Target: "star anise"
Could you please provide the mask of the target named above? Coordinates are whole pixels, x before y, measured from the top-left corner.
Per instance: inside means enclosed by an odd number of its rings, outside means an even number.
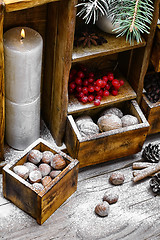
[[[80,44],[81,45],[84,47],[88,46],[90,48],[91,45],[97,46],[98,45],[102,45],[103,43],[107,43],[107,40],[101,36],[98,36],[98,35],[94,33],[82,32],[82,34],[78,36],[75,36],[75,39],[74,44],[77,48]]]
[[[97,46],[96,38],[97,40],[98,38],[95,34],[95,33],[88,34],[90,33],[86,32],[82,32],[82,37],[80,37],[77,41],[82,43],[83,48],[84,47],[86,46],[90,47],[91,45],[92,44],[96,46]]]

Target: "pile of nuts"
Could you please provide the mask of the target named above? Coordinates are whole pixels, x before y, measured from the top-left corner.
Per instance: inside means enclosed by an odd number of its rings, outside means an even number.
[[[95,208],[95,213],[99,216],[103,217],[108,216],[110,208],[110,205],[116,203],[118,201],[119,197],[119,196],[116,192],[106,191],[103,196],[102,201],[97,204]],[[125,177],[123,173],[119,172],[114,172],[110,175],[109,180],[109,182],[114,185],[122,185],[124,183]]]
[[[16,165],[13,169],[14,172],[21,177],[31,183],[33,188],[36,192],[40,192],[41,191],[60,173],[66,166],[67,165],[65,159],[59,154],[54,154],[50,151],[47,151],[41,152],[38,150],[31,150],[27,157],[27,162],[26,162],[22,165]]]
[[[90,136],[94,134],[98,134],[100,132],[105,132],[107,131],[129,126],[134,125],[139,123],[138,119],[134,116],[129,114],[123,115],[123,113],[119,108],[113,107],[112,108],[108,108],[102,112],[99,118],[98,119],[97,124],[93,122],[93,121],[91,117],[87,115],[83,115],[75,119],[75,122],[80,133],[82,137],[85,137]]]
[[[160,73],[155,73],[153,74],[149,74],[145,76],[144,83],[144,87],[146,91],[146,95],[150,102],[155,103],[160,100]]]
[[[124,86],[124,82],[123,80],[119,80],[114,78],[114,73],[110,72],[100,78],[96,78],[95,74],[92,72],[88,72],[86,67],[84,66],[79,66],[78,69],[74,68],[71,69],[69,77],[69,84],[68,88],[69,94],[73,94],[77,98],[79,102],[85,103],[90,102],[94,102],[95,107],[96,106],[100,105],[101,99],[110,95],[111,94],[115,97],[118,93],[119,89],[123,84]]]

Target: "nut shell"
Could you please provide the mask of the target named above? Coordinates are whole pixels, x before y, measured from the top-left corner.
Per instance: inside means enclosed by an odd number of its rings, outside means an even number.
[[[97,134],[99,133],[99,129],[98,125],[93,122],[83,122],[85,123],[81,123],[79,126],[79,129],[80,133],[82,136],[83,137],[91,136],[92,135]]]
[[[125,179],[124,174],[123,174],[119,172],[114,172],[116,173],[112,173],[109,179],[110,183],[112,183],[114,185],[119,185],[123,184],[123,183]]]
[[[42,183],[44,187],[48,185],[52,180],[53,179],[49,176],[45,176],[42,180]]]
[[[38,167],[34,164],[30,162],[25,162],[24,165],[25,166],[29,169],[29,173],[35,170],[38,170]]]
[[[75,119],[75,122],[78,128],[80,127],[78,126],[82,124],[81,123],[89,122],[93,122],[92,118],[88,115],[83,115]]]
[[[41,192],[44,188],[44,186],[40,183],[33,183],[32,188],[33,186],[33,188],[37,193]]]
[[[53,158],[54,156],[54,154],[50,151],[44,151],[42,154],[42,162],[45,163],[49,164]]]
[[[100,216],[103,217],[108,216],[109,212],[109,206],[108,202],[104,201],[104,202],[97,204],[97,206],[95,208],[95,213]]]
[[[39,165],[39,171],[41,172],[42,176],[42,177],[46,176],[50,173],[51,169],[52,168],[48,165],[49,164],[43,163]]]
[[[14,167],[13,170],[16,174],[24,179],[27,179],[29,175],[29,170],[26,166],[22,165],[18,165]]]
[[[116,203],[117,202],[119,197],[118,194],[111,192],[105,192],[104,196],[103,197],[103,201],[106,201],[110,204]]]
[[[36,170],[32,171],[29,175],[29,179],[31,183],[37,183],[41,181],[42,177],[42,175],[40,171],[39,170]]]
[[[107,114],[113,114],[119,117],[120,118],[124,117],[123,116],[123,115],[122,111],[118,108],[115,107],[107,109],[102,112],[101,116],[103,116]]]
[[[97,123],[101,132],[109,131],[110,130],[117,129],[122,127],[122,123],[120,118],[117,116],[113,114],[107,114],[99,118]]]
[[[122,126],[125,127],[133,125],[138,124],[138,120],[137,117],[130,115],[124,115],[121,119],[122,122]]]
[[[52,165],[50,166],[57,170],[61,170],[66,166],[66,162],[62,156],[58,154],[55,154],[55,155],[50,164]]]
[[[33,149],[33,151],[32,149],[28,155],[28,161],[32,162],[33,164],[37,164],[41,161],[42,157],[42,153],[38,150]]]
[[[61,170],[54,170],[50,172],[50,177],[53,178],[57,177],[61,172]]]

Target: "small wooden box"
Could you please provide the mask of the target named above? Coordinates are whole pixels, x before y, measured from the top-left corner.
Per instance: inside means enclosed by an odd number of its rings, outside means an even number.
[[[137,153],[137,152],[141,151],[142,147],[147,135],[149,125],[138,105],[136,101],[134,100],[131,101],[119,103],[119,105],[113,105],[120,108],[125,114],[131,114],[137,117],[139,121],[139,124],[134,125],[101,133],[93,135],[87,138],[81,137],[80,133],[77,127],[73,116],[69,114],[67,121],[67,125],[65,142],[69,153],[71,156],[78,159],[80,163],[80,167],[83,167],[104,162],[114,159]],[[95,112],[95,114],[90,112],[90,116],[92,116],[92,120],[96,116],[95,123],[97,120],[97,116],[99,116],[99,113]]]
[[[76,191],[77,186],[78,168],[78,164],[79,166],[78,160],[72,158],[61,151],[55,148],[50,145],[45,141],[41,139],[39,139],[26,149],[26,150],[23,156],[18,160],[12,161],[3,168],[3,193],[4,197],[13,202],[17,206],[23,210],[36,219],[39,224],[42,224],[55,210],[59,208],[62,203]],[[43,189],[40,193],[36,193],[32,188],[32,185],[28,182],[14,173],[12,170],[15,165],[25,164],[23,163],[26,162],[28,153],[33,149],[37,149],[41,151],[50,151],[54,153],[57,153],[63,156],[67,163],[67,167]]]
[[[148,134],[152,134],[160,132],[160,102],[153,103],[152,104],[149,100],[145,95],[144,93],[142,96],[141,108],[144,114],[150,125],[149,129]]]

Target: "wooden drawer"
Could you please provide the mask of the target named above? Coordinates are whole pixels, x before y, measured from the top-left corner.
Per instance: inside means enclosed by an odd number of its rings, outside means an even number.
[[[112,105],[120,108],[126,114],[131,114],[135,116],[139,119],[139,124],[131,126],[113,130],[97,134],[87,138],[81,137],[80,133],[78,129],[74,120],[74,119],[77,116],[69,115],[67,119],[66,135],[65,142],[68,151],[71,156],[78,159],[80,163],[80,167],[83,167],[103,162],[133,154],[141,151],[144,142],[148,131],[149,125],[138,105],[135,100],[131,100],[131,101],[119,103],[119,105]],[[91,117],[96,121],[99,114],[96,110],[92,112],[89,112]]]
[[[144,114],[150,125],[149,129],[148,134],[151,134],[160,132],[160,102],[152,103],[151,103],[145,95],[144,93],[142,97],[141,108]]]
[[[3,168],[3,193],[4,197],[13,202],[17,206],[23,210],[36,219],[39,224],[41,224],[57,209],[58,209],[61,204],[76,191],[77,185],[78,169],[78,165],[79,165],[77,160],[72,158],[59,150],[54,148],[45,141],[41,139],[36,140],[31,146],[27,148],[23,156],[18,160],[12,161]],[[55,178],[39,193],[35,192],[32,188],[31,184],[16,174],[12,170],[15,165],[25,164],[23,163],[26,162],[28,153],[33,149],[37,149],[41,151],[50,151],[54,153],[57,153],[63,156],[67,163],[66,168]]]

